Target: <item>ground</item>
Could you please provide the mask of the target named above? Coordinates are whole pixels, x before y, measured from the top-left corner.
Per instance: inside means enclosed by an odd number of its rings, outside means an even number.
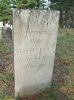
[[[55,62],[53,76],[52,85],[51,89],[46,92],[42,93],[41,94],[34,97],[30,97],[29,99],[27,98],[23,100],[27,100],[74,100],[74,29],[59,29],[59,31],[57,45],[55,58]],[[13,50],[14,52],[13,46],[13,42],[11,41],[4,40],[0,40],[0,98],[14,98],[14,74],[13,57]],[[24,99],[22,97],[22,100]]]
[[[12,41],[2,40],[0,40],[0,98],[7,98],[15,96],[14,95],[14,78],[13,63],[13,45]]]
[[[64,29],[66,30],[61,29],[60,31],[59,29],[59,32],[57,44],[56,54],[55,61],[54,72],[53,77],[52,88],[53,86],[53,91],[55,94],[56,96],[57,94],[57,100],[74,100],[74,29]]]

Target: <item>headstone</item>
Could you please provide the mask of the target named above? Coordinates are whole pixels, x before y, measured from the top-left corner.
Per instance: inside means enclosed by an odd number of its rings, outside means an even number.
[[[0,26],[0,39],[2,39],[2,33],[1,32],[2,28]]]
[[[12,40],[12,29],[10,27],[6,27],[6,26],[2,28],[2,38],[4,39],[8,39]]]
[[[11,40],[12,40],[12,29],[9,27],[7,27],[6,34],[7,34],[7,38]]]
[[[50,88],[51,84],[52,77],[53,73],[54,60],[55,54],[56,44],[58,28],[59,14],[59,12],[58,11],[40,10],[28,10],[30,9],[24,10],[17,10],[17,8],[14,12],[14,17],[13,15],[14,21],[13,19],[14,35],[14,61],[15,79],[15,96],[18,97],[28,96],[33,95],[45,90],[46,89]]]

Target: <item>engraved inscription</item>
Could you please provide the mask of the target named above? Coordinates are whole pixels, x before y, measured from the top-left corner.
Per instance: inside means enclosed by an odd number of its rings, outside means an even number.
[[[22,97],[27,96],[25,97],[36,94],[39,92],[43,91],[48,87],[50,87],[49,83],[50,84],[51,84],[52,76],[53,71],[54,59],[56,44],[57,37],[58,19],[59,15],[57,11],[41,10],[28,10],[30,9],[22,10],[17,10],[16,8],[14,15],[14,50],[14,59],[15,77],[15,97]],[[19,92],[19,96],[18,94]]]

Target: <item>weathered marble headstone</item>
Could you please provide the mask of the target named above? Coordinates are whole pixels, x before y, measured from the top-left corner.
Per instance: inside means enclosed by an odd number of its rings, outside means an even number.
[[[54,11],[38,10],[30,10],[26,9],[28,10],[15,10],[14,13],[14,33],[14,60],[15,78],[15,96],[18,97],[27,96],[35,94],[39,92],[43,91],[51,86],[51,83],[53,71],[54,62],[55,52],[57,36],[58,28],[59,13],[58,11]]]

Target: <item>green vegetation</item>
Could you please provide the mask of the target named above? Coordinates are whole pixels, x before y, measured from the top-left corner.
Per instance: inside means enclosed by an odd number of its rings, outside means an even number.
[[[74,59],[73,61],[74,57],[74,29],[63,29],[59,30],[60,34],[59,34],[57,43],[56,56],[55,62],[54,73],[53,83],[52,86],[56,95],[57,94],[60,96],[61,93],[63,98],[62,99],[62,100],[66,98],[64,96],[68,97],[67,98],[67,100],[73,100],[74,98],[74,66],[73,68],[74,64]],[[58,98],[56,99],[58,100]]]
[[[0,20],[2,20],[4,22],[8,21],[9,19],[12,23],[12,10],[13,8],[24,9],[28,9],[26,8],[32,9],[30,8],[37,9],[45,9],[46,1],[44,0],[0,0]],[[60,24],[62,27],[65,23],[68,24],[70,23],[68,22],[72,23],[71,27],[74,27],[74,23],[73,25],[74,21],[74,1],[72,0],[50,0],[51,2],[51,3],[49,7],[54,10],[59,10],[60,12]]]
[[[12,9],[15,8],[21,9],[32,8],[38,8],[36,9],[40,8],[40,7],[44,9],[45,3],[44,5],[45,1],[43,0],[0,0],[0,20],[4,22],[4,25],[8,20],[12,21]]]
[[[50,0],[51,2],[50,8],[55,10],[59,10],[60,12],[60,23],[63,24],[66,22],[68,21],[66,20],[70,20],[70,22],[74,23],[74,1],[72,0]]]
[[[2,40],[0,40],[0,98],[9,98],[14,97],[14,81],[13,66],[13,45],[12,41]]]
[[[11,4],[10,0],[0,0],[0,20],[5,21],[9,20],[12,16]]]
[[[13,7],[22,9],[29,8],[37,8],[42,7],[42,9],[45,5],[43,4],[47,2],[44,0],[12,0]]]

